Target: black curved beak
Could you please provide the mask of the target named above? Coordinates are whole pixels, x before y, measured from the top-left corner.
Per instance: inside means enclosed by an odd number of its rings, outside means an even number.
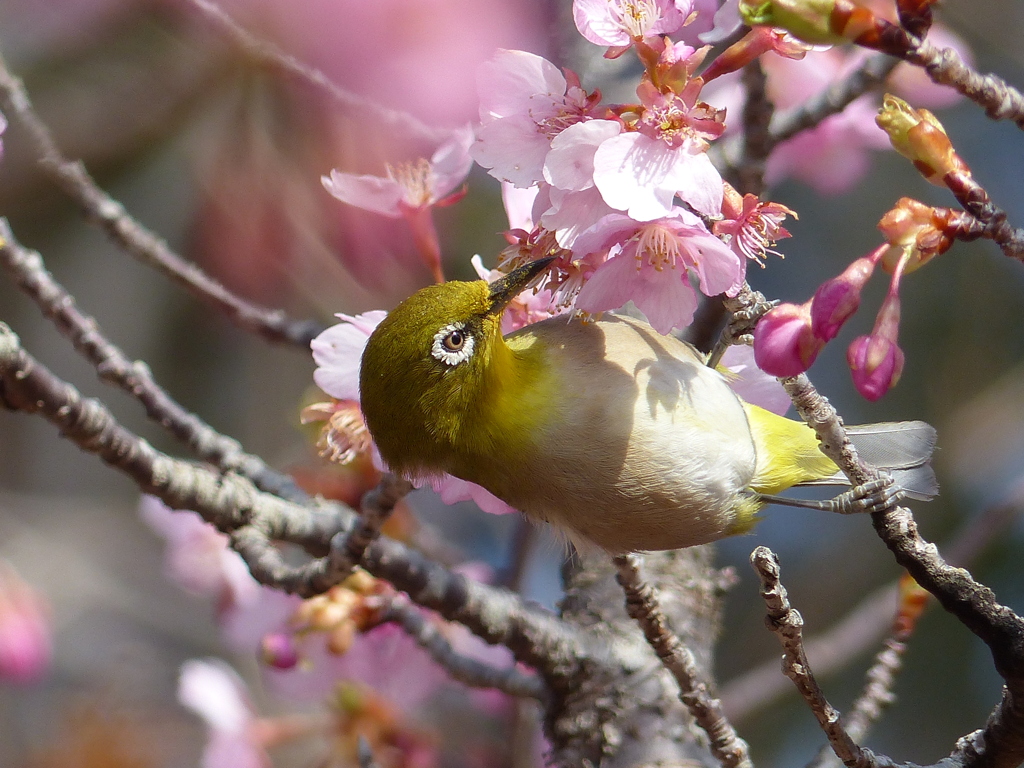
[[[524,264],[516,268],[506,275],[490,284],[491,313],[497,313],[501,311],[539,275],[554,261],[556,257],[547,257]]]

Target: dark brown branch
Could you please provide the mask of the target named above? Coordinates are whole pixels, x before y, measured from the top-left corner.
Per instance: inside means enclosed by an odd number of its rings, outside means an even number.
[[[232,542],[247,559],[255,577],[266,584],[308,596],[331,585],[322,580],[327,557],[300,567],[287,566],[271,544],[276,540],[292,541],[315,551],[331,541],[340,546],[356,522],[355,514],[338,504],[330,509],[301,506],[259,491],[248,479],[234,473],[223,473],[164,455],[117,423],[101,402],[83,398],[73,386],[59,379],[21,348],[18,338],[6,325],[0,322],[0,399],[15,408],[44,416],[79,447],[129,475],[145,492],[154,494],[172,508],[193,510],[219,529],[232,535]],[[588,659],[602,659],[614,664],[614,650],[597,646],[590,649],[569,625],[544,610],[530,606],[506,590],[490,587],[453,573],[396,542],[381,536],[368,546],[360,566],[408,594],[413,601],[465,626],[489,643],[506,645],[518,660],[563,683]]]
[[[387,108],[367,98],[343,89],[320,70],[306,64],[267,41],[254,36],[239,24],[216,3],[206,0],[188,0],[192,5],[248,56],[253,60],[289,76],[297,78],[309,83],[320,89],[340,107],[349,111],[369,116],[387,130],[416,137],[434,143],[438,143],[450,137],[450,130],[427,125],[410,113]]]
[[[48,272],[40,255],[18,244],[5,218],[0,220],[0,267],[4,268],[21,290],[37,303],[40,309],[71,342],[75,349],[93,365],[101,379],[118,387],[139,400],[149,417],[187,445],[200,458],[228,471],[236,471],[251,479],[260,489],[300,502],[307,497],[288,476],[270,469],[259,457],[245,452],[239,442],[216,431],[196,415],[187,411],[156,383],[146,363],[131,360],[104,336],[95,320],[78,309],[72,296]]]
[[[323,325],[313,320],[299,321],[289,318],[283,311],[263,308],[236,296],[196,266],[173,251],[164,240],[130,216],[119,202],[100,189],[81,163],[72,161],[63,156],[50,131],[34,110],[22,82],[10,72],[4,59],[0,55],[0,111],[19,122],[25,129],[41,167],[61,189],[74,200],[88,219],[103,228],[113,241],[133,256],[157,269],[174,281],[225,313],[237,325],[270,341],[295,345],[307,349],[311,340],[323,330]]]
[[[547,695],[547,689],[539,677],[522,672],[515,667],[501,669],[456,652],[444,634],[419,610],[397,596],[384,611],[383,619],[397,624],[430,654],[432,658],[454,678],[472,687],[497,689],[512,696],[531,698],[543,701]]]
[[[802,131],[816,126],[829,117],[842,111],[848,105],[875,86],[883,82],[899,63],[899,60],[884,54],[874,54],[842,80],[833,83],[819,94],[798,107],[776,115],[770,128],[771,147],[786,140]]]
[[[969,174],[959,173],[950,173],[944,179],[944,183],[964,208],[982,226],[980,235],[994,241],[1008,257],[1024,261],[1024,230],[1014,227],[1009,223],[1007,213],[993,202],[986,189]],[[962,239],[968,239],[974,235],[974,227],[967,226]]]
[[[812,672],[805,653],[802,634],[803,619],[790,603],[785,589],[780,580],[780,571],[777,557],[768,547],[760,546],[752,552],[750,560],[761,581],[761,593],[767,608],[766,625],[778,638],[784,649],[782,668],[785,675],[791,679],[811,710],[837,756],[845,765],[863,767],[874,764],[873,755],[859,746],[848,733],[840,719],[839,712],[827,701]]]
[[[695,720],[708,736],[712,754],[727,768],[751,768],[748,746],[738,735],[723,713],[721,703],[710,694],[711,683],[700,674],[693,655],[670,629],[653,590],[641,577],[639,556],[633,554],[615,556],[618,579],[626,595],[627,612],[640,625],[648,642],[678,683],[681,700]]]
[[[948,48],[938,48],[928,41],[924,40],[905,52],[903,58],[907,61],[923,68],[931,79],[938,84],[947,85],[984,108],[987,116],[996,120],[1011,120],[1024,130],[1024,94],[994,74],[981,74],[969,67],[955,50]]]
[[[743,129],[743,146],[740,159],[735,172],[737,190],[742,194],[753,194],[760,197],[764,190],[764,179],[765,163],[773,146],[769,131],[769,127],[774,111],[774,105],[768,98],[766,90],[767,77],[758,59],[743,68],[742,79],[746,92],[746,99],[744,104],[742,117]]]
[[[866,597],[835,626],[804,641],[808,657],[813,660],[819,679],[840,669],[881,640],[887,628],[891,628],[898,602],[899,584],[894,582],[876,590]],[[966,520],[946,545],[951,563],[966,567],[1015,521],[1024,511],[1024,482],[1020,482],[1001,502]],[[740,720],[772,703],[789,687],[778,675],[776,662],[768,662],[726,683],[722,688],[721,697],[725,710],[732,719]]]

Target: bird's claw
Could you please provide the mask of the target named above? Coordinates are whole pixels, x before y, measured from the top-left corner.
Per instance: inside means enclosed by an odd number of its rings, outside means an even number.
[[[903,489],[896,484],[894,479],[889,475],[884,475],[876,479],[855,487],[825,502],[829,511],[841,514],[873,513],[887,509],[896,504],[904,495]]]

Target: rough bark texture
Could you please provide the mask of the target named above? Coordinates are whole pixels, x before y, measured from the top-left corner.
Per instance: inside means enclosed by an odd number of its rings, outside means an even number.
[[[626,613],[623,592],[616,580],[612,561],[604,552],[579,553],[565,568],[566,595],[561,605],[563,618],[609,645],[630,650],[619,655],[621,666],[615,668],[596,662],[586,663],[575,677],[568,680],[548,712],[545,726],[557,765],[619,767],[702,765],[716,765],[703,743],[707,740],[692,721],[678,697],[678,687],[645,640],[638,626]],[[644,572],[649,582],[659,591],[662,605],[675,630],[693,652],[703,670],[708,671],[721,614],[720,579],[712,564],[714,549],[710,546],[646,555]]]

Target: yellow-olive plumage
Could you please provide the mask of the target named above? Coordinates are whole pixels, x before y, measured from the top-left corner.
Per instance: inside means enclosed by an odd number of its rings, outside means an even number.
[[[814,433],[804,425],[743,402],[694,348],[635,319],[613,316],[592,323],[558,316],[502,336],[499,322],[506,303],[528,283],[540,267],[527,265],[494,284],[452,282],[423,289],[387,315],[369,340],[361,362],[360,395],[367,426],[386,463],[397,473],[421,477],[445,472],[481,485],[512,506],[613,552],[670,549],[708,542],[748,529],[763,502],[758,493],[774,494],[799,483],[821,481],[836,474],[836,466],[818,450]]]

